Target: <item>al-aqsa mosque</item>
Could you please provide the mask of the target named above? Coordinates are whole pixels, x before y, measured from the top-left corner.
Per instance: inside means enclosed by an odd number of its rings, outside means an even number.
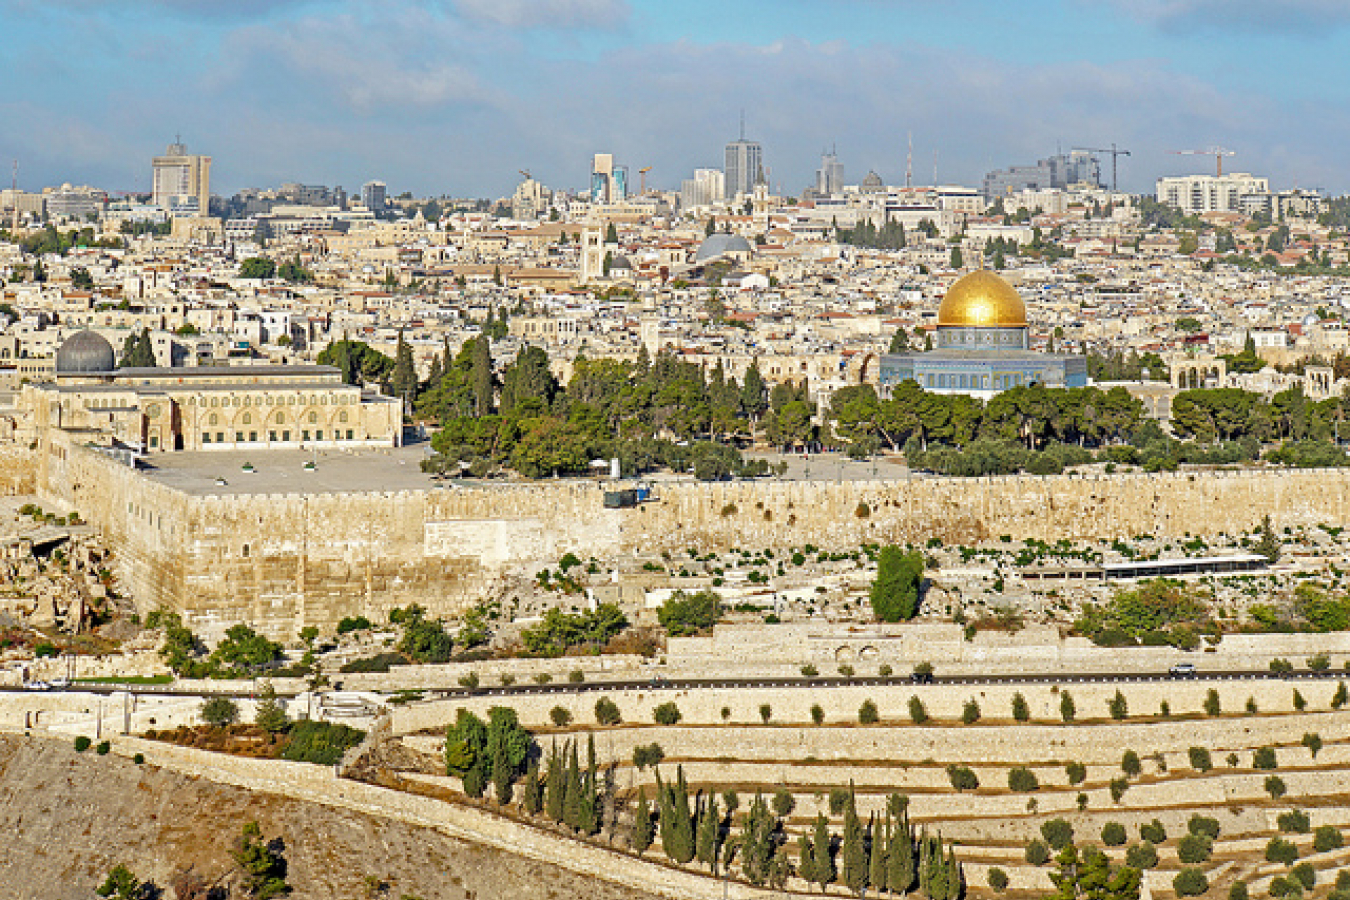
[[[1088,383],[1085,357],[1039,353],[1029,349],[1026,305],[1015,289],[997,273],[979,269],[959,279],[947,292],[939,308],[936,347],[929,352],[883,355],[879,371],[881,390],[886,394],[908,378],[929,392],[966,394],[986,399],[1000,392],[1019,385],[1040,384],[1049,387],[1083,387]]]

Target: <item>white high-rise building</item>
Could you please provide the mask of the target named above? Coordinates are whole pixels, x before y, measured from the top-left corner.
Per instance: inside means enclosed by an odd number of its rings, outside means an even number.
[[[686,209],[709,206],[723,201],[726,196],[726,182],[724,172],[716,169],[696,169],[692,179],[683,180],[681,188],[681,205]]]
[[[839,162],[836,153],[832,151],[822,155],[821,168],[817,171],[816,192],[821,195],[830,196],[842,193],[843,189],[843,166]]]
[[[1173,205],[1188,214],[1211,212],[1243,212],[1243,196],[1269,193],[1269,179],[1252,176],[1247,173],[1232,173],[1220,176],[1198,175],[1159,178],[1156,187],[1157,202]]]
[[[206,216],[209,211],[211,157],[188,154],[186,145],[178,142],[168,145],[167,154],[153,158],[152,204],[167,210],[195,208],[196,214]]]

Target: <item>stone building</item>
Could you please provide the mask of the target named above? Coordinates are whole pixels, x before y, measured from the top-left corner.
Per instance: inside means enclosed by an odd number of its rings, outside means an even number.
[[[87,432],[92,443],[117,443],[142,452],[249,449],[396,447],[401,444],[402,414],[398,400],[342,381],[340,369],[328,366],[294,365],[116,368],[113,349],[104,338],[88,330],[69,338],[57,352],[54,382],[24,385],[19,404],[39,436],[50,429]]]

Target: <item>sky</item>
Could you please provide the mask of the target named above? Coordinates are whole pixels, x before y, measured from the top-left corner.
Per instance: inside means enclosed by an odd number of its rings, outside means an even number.
[[[979,184],[986,171],[1034,161],[1072,146],[1121,147],[1120,187],[1145,193],[1160,175],[1213,172],[1214,158],[1176,153],[1219,146],[1236,151],[1223,169],[1269,176],[1273,187],[1350,192],[1350,3],[1345,0],[114,0],[0,0],[0,161],[18,160],[20,187],[30,190],[65,182],[148,193],[151,159],[179,134],[191,151],[213,156],[212,191],[223,194],[290,181],[357,188],[373,178],[418,196],[506,196],[526,169],[553,188],[585,188],[592,153],[609,152],[632,173],[651,165],[650,185],[674,189],[698,167],[721,167],[724,143],[737,137],[743,110],[746,136],[762,143],[771,186],[793,196],[813,181],[823,149],[835,147],[850,184],[874,170],[889,184],[904,183],[908,143],[912,140],[913,182]]]

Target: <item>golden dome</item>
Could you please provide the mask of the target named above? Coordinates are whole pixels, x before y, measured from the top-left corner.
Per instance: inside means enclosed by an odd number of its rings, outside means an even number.
[[[1016,290],[1001,277],[990,271],[978,270],[961,277],[947,292],[940,306],[938,317],[938,327],[1026,327],[1026,306]]]

